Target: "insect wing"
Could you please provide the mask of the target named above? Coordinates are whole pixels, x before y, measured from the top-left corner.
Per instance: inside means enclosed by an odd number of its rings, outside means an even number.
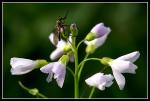
[[[55,46],[56,46],[59,40],[59,34],[56,30],[53,37],[53,38]]]

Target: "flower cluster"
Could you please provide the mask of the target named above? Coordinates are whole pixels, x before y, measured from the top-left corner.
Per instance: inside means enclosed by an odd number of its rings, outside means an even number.
[[[100,60],[102,64],[109,66],[112,68],[113,75],[120,89],[120,90],[124,90],[123,89],[125,85],[125,79],[123,75],[121,74],[124,73],[129,73],[133,74],[137,73],[135,71],[137,68],[137,66],[132,63],[137,60],[139,58],[140,54],[138,51],[136,51],[131,53],[130,53],[126,55],[124,55],[116,59],[112,59],[107,57],[105,57],[101,59]],[[101,81],[100,79],[101,78],[103,78],[99,76],[98,78],[98,76],[96,77],[94,76],[90,78],[90,82],[91,82],[91,79],[93,79],[93,81],[99,80],[100,83],[100,80],[102,83],[103,79]],[[88,85],[93,86],[95,85],[92,85],[89,83],[87,83]],[[99,74],[94,74],[97,75]],[[106,79],[107,81],[107,78]]]
[[[108,27],[105,27],[103,23],[101,23],[96,25],[95,25],[90,32],[86,37],[85,44],[87,44],[86,51],[86,53],[90,54],[94,53],[97,48],[103,45],[107,38],[107,37],[111,31],[112,30]]]
[[[20,75],[28,73],[35,69],[41,69],[39,70],[43,73],[49,74],[46,80],[47,82],[51,82],[53,78],[55,79],[59,87],[62,88],[65,80],[66,70],[67,69],[71,72],[74,77],[75,91],[75,97],[79,97],[79,89],[78,85],[80,78],[80,74],[86,61],[88,60],[92,60],[92,58],[88,58],[89,55],[94,53],[98,48],[104,44],[107,38],[111,31],[111,29],[110,28],[105,26],[104,23],[100,23],[94,26],[84,39],[76,45],[76,39],[78,36],[78,31],[77,27],[75,23],[74,23],[70,25],[70,33],[66,40],[65,41],[62,37],[59,41],[55,39],[56,37],[55,33],[50,33],[49,38],[50,42],[57,48],[50,54],[50,59],[54,62],[48,62],[45,60],[33,60],[21,58],[13,57],[10,61],[10,65],[12,66],[11,70],[11,74],[14,75]],[[111,67],[112,71],[112,74],[104,74],[104,72],[100,71],[85,80],[85,83],[90,86],[92,86],[99,89],[103,91],[106,87],[110,87],[113,83],[114,78],[115,80],[118,85],[120,90],[123,90],[125,85],[125,78],[122,73],[127,73],[136,74],[135,69],[136,71],[137,67],[133,62],[134,62],[139,58],[140,54],[138,51],[136,51],[122,56],[116,59],[113,59],[108,57],[104,57],[100,59],[96,58],[94,59],[99,61],[99,62],[107,67]],[[87,45],[85,50],[86,54],[86,56],[83,61],[81,61],[79,65],[78,60],[78,48],[83,41],[86,45]],[[69,62],[75,63],[75,70],[74,72],[68,67],[67,66]],[[60,34],[63,34],[63,29]]]
[[[114,75],[114,79],[115,78],[118,85],[120,89],[120,90],[124,90],[123,89],[125,85],[125,79],[123,75],[120,73],[130,73],[134,74],[136,73],[135,71],[137,68],[138,67],[131,62],[133,62],[137,60],[141,54],[137,51],[134,52],[130,53],[126,55],[120,57],[116,59],[113,59],[105,57],[101,59],[100,58],[101,63],[107,66],[110,66],[112,69],[113,74],[112,79],[113,77]],[[86,36],[86,40],[85,42],[87,45],[86,52],[88,53],[92,53],[99,47],[104,43],[107,37],[111,31],[112,30],[108,27],[105,27],[103,23],[100,23],[93,27],[90,33]],[[101,90],[104,90],[98,87],[100,86],[101,88],[102,84],[104,89],[104,83],[106,87],[107,87],[107,82],[105,81],[111,81],[113,80],[106,77],[100,75],[104,75],[101,73],[96,73],[96,74],[89,78],[90,79],[85,80],[87,84],[91,86],[95,86]],[[102,81],[103,83],[101,83]],[[112,85],[112,82],[111,83]]]

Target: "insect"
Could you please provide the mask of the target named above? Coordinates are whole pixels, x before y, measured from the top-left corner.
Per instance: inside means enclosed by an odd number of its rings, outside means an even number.
[[[54,38],[53,36],[54,42],[54,43],[56,46],[59,40],[60,42],[61,38],[66,39],[68,36],[66,32],[66,29],[68,25],[65,24],[65,21],[67,17],[68,13],[68,11],[67,11],[64,17],[59,16],[56,21],[55,29],[54,34]]]

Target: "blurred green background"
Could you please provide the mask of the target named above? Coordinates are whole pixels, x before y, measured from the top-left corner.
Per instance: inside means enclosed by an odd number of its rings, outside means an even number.
[[[39,59],[45,59],[50,61],[49,56],[50,54],[55,48],[49,41],[48,37],[54,28],[56,19],[59,16],[64,16],[67,10],[69,10],[69,13],[67,17],[66,24],[76,23],[79,29],[79,35],[82,36],[78,38],[78,42],[90,31],[93,26],[100,22],[104,22],[105,25],[111,28],[112,31],[107,40],[103,46],[97,49],[95,53],[88,57],[99,57],[101,58],[105,56],[109,57],[114,58],[124,55],[137,50],[141,53],[140,57],[135,63],[138,67],[135,75],[131,74],[124,74],[126,80],[126,84],[124,90],[120,91],[115,80],[112,86],[104,91],[96,90],[93,97],[102,98],[147,98],[147,36],[147,3],[82,3],[19,3],[3,3],[3,98],[30,98],[34,97],[22,89],[18,84],[19,79],[26,86],[30,88],[38,88],[40,92],[47,96],[51,98],[74,98],[74,83],[72,75],[67,71],[66,77],[63,88],[59,88],[55,80],[49,83],[46,82],[47,74],[42,73],[38,70],[35,70],[27,74],[19,76],[12,76],[10,72],[11,67],[10,64],[10,58],[15,57],[25,58],[34,60]],[[98,72],[102,69],[102,65],[96,61],[92,61],[86,63],[81,75],[80,86],[80,96],[84,98],[84,97],[88,97],[91,87],[87,86],[84,80],[89,77]],[[85,47],[87,46],[83,43],[79,49],[79,61],[81,61],[85,54]],[[70,63],[69,65],[72,70],[74,65]],[[111,74],[111,69],[105,71]]]

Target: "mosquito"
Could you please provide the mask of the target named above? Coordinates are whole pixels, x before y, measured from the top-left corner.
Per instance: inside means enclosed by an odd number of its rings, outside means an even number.
[[[66,32],[65,33],[66,29],[67,26],[69,26],[65,24],[65,21],[67,17],[68,13],[68,11],[67,11],[64,17],[58,16],[58,19],[57,17],[55,28],[54,35],[53,40],[54,38],[54,44],[57,45],[58,41],[62,40],[61,39],[61,38],[66,39],[68,36]]]

